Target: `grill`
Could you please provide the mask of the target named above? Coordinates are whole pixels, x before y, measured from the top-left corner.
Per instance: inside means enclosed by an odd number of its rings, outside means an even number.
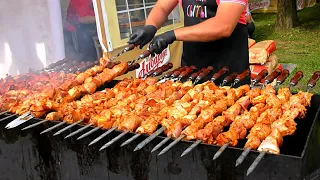
[[[1,168],[0,179],[7,179],[60,179],[137,179],[141,180],[150,179],[258,179],[301,179],[320,167],[317,162],[320,158],[316,150],[319,149],[319,127],[320,95],[313,95],[311,105],[307,110],[306,117],[297,122],[297,129],[293,136],[285,136],[281,148],[281,155],[267,154],[250,175],[246,175],[247,170],[260,152],[251,151],[240,166],[235,167],[235,162],[243,151],[246,140],[240,140],[236,147],[228,147],[219,158],[213,162],[212,158],[221,147],[215,145],[201,144],[186,156],[180,157],[183,151],[189,147],[194,141],[181,141],[174,146],[166,153],[160,156],[155,153],[149,153],[153,148],[167,137],[163,132],[139,151],[134,151],[137,145],[149,136],[142,135],[127,145],[119,148],[123,142],[136,134],[128,132],[124,133],[116,129],[92,146],[86,146],[93,140],[105,132],[100,129],[89,127],[86,132],[96,129],[93,133],[78,141],[76,135],[64,140],[59,136],[54,136],[56,131],[71,126],[55,121],[40,124],[29,131],[22,131],[18,128],[6,130],[1,128],[1,139],[0,144],[2,156],[2,163],[7,165]],[[0,127],[4,127],[8,123],[17,117],[6,112],[0,115]],[[216,84],[230,84],[238,75],[230,72],[229,80],[225,81],[217,80]],[[99,152],[101,146],[118,136],[119,138],[111,146]],[[64,136],[78,129],[85,127],[79,124],[63,132]],[[22,128],[45,119],[34,118],[23,124]],[[118,81],[111,81],[99,89],[112,88]],[[46,133],[39,135],[43,130],[60,124],[60,127]],[[199,79],[200,84],[213,76],[213,72]],[[262,72],[259,78],[253,79],[258,82],[268,74]],[[226,74],[219,79],[226,79]],[[169,140],[165,146],[173,141]]]
[[[144,135],[126,146],[119,148],[123,141],[119,141],[103,151],[99,152],[99,148],[104,144],[122,132],[115,131],[93,146],[87,147],[87,144],[105,131],[100,130],[80,141],[76,141],[76,137],[63,140],[62,136],[58,136],[52,137],[54,132],[50,132],[39,136],[40,132],[58,122],[52,122],[35,127],[32,131],[22,131],[18,128],[7,130],[0,128],[1,141],[0,144],[2,166],[0,176],[1,179],[77,179],[85,180],[92,179],[137,179],[141,180],[154,179],[206,179],[210,180],[219,179],[255,179],[258,177],[262,180],[267,179],[271,180],[286,179],[297,180],[302,178],[319,168],[319,164],[320,154],[317,152],[320,147],[319,139],[320,125],[319,111],[320,95],[315,95],[312,99],[312,105],[308,109],[306,118],[298,122],[296,134],[292,136],[285,137],[280,155],[267,155],[250,175],[246,177],[246,170],[258,155],[258,152],[252,151],[240,166],[235,167],[235,161],[242,152],[243,142],[236,147],[227,148],[220,158],[212,162],[212,157],[220,147],[213,145],[200,144],[194,151],[184,157],[180,157],[181,153],[190,145],[190,142],[183,141],[179,143],[166,153],[158,157],[156,153],[150,153],[151,149],[159,143],[165,136],[159,136],[139,151],[133,152],[137,144],[147,137]],[[35,123],[41,119],[33,119],[29,123]],[[4,120],[0,125],[3,127],[8,123]],[[133,135],[130,133],[122,139],[127,139]],[[69,133],[73,130],[67,130],[65,134]],[[1,118],[6,117],[7,113],[1,116]]]

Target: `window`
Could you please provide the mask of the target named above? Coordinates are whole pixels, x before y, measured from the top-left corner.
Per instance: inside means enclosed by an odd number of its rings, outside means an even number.
[[[120,31],[120,38],[123,39],[128,38],[130,34],[138,28],[142,26],[144,26],[146,20],[149,14],[157,1],[158,0],[116,0],[116,6],[118,18],[118,23]],[[173,25],[180,22],[180,16],[179,7],[177,6],[170,15],[169,15],[167,20],[163,26]]]

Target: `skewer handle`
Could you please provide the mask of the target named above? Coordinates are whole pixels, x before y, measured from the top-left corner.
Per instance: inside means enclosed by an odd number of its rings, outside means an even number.
[[[234,80],[238,82],[243,80],[246,76],[250,75],[251,72],[250,69],[248,69],[244,71],[240,74],[236,76],[238,77],[234,78],[236,79]]]
[[[192,81],[197,78],[197,76],[201,73],[203,69],[200,70],[191,74],[188,79]]]
[[[111,69],[116,65],[120,64],[120,61],[116,61],[116,62],[109,61],[106,66],[108,69]]]
[[[233,73],[229,75],[223,79],[223,83],[224,85],[229,83],[233,82],[233,80],[237,77],[238,73],[236,72]]]
[[[308,88],[313,88],[316,84],[319,79],[320,75],[320,71],[316,71],[316,73],[315,71],[313,75],[308,82]]]
[[[177,77],[180,79],[186,78],[193,70],[191,67],[187,67],[185,71],[181,72],[179,76]]]
[[[225,67],[222,68],[212,76],[211,81],[215,81],[217,79],[221,76],[229,71],[229,68]]]
[[[140,64],[139,63],[135,63],[131,65],[130,65],[127,70],[127,72],[132,71],[139,68],[140,66]]]
[[[262,79],[268,75],[268,70],[265,69],[261,71],[253,80],[254,83],[259,83]]]
[[[289,70],[285,69],[286,70],[283,70],[281,74],[280,75],[279,77],[278,75],[277,81],[277,85],[278,85],[282,84],[289,75]]]
[[[270,83],[277,77],[281,74],[281,69],[277,68],[276,70],[271,73],[271,74],[266,77],[265,82],[266,84]]]
[[[136,47],[135,46],[134,44],[129,44],[124,50],[124,52],[127,52],[132,50]]]
[[[172,75],[169,77],[173,78],[177,78],[181,73],[187,69],[187,67],[184,67],[179,70],[174,71]]]
[[[290,81],[290,85],[293,86],[297,85],[299,81],[303,76],[303,72],[302,71],[298,71]]]
[[[168,64],[162,66],[154,70],[149,72],[147,75],[148,76],[158,76],[162,74],[164,72],[172,68],[173,66],[173,64],[172,63],[168,63]]]

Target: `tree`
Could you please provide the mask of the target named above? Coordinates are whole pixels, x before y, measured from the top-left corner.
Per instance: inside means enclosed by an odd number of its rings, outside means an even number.
[[[276,27],[279,29],[289,29],[298,25],[299,25],[299,21],[297,13],[297,7],[296,0],[278,0],[277,3],[277,14]]]

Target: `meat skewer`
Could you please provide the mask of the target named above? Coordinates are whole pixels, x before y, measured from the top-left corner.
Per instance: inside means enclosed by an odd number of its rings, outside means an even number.
[[[247,171],[247,176],[253,171],[264,156],[268,153],[279,154],[280,152],[279,148],[282,144],[283,136],[291,135],[295,133],[296,127],[295,119],[297,118],[299,119],[305,117],[306,106],[310,106],[311,98],[314,94],[300,92],[292,96],[289,101],[285,104],[283,108],[284,112],[282,116],[276,121],[272,123],[271,127],[272,131],[271,131],[270,135],[263,140],[257,150],[261,152],[251,165]]]
[[[251,150],[252,149],[248,146],[249,147],[245,147],[245,150],[243,152],[236,161],[236,166],[240,165],[244,160],[248,154]],[[278,77],[277,82],[278,85],[282,84],[288,76],[285,72],[284,74],[282,74]],[[296,80],[295,78],[299,78],[298,76],[294,75],[294,77],[289,81],[292,82],[296,82]],[[258,124],[255,126],[258,128],[264,128],[262,127]],[[246,145],[249,144],[251,142],[248,140]],[[254,130],[255,128],[256,127],[251,128]],[[298,80],[299,81],[301,78]],[[293,80],[294,78],[295,80]]]
[[[182,133],[181,135],[166,147],[157,155],[161,155],[165,153],[169,150],[176,144],[188,135]],[[231,78],[226,78],[225,81],[226,79],[225,83],[230,83],[234,80]],[[192,120],[192,124],[191,122],[190,125],[193,125],[193,122],[197,122],[197,120],[193,121]],[[235,97],[236,98],[240,98],[241,95],[242,97],[242,95],[241,93],[239,97]],[[226,110],[224,108],[222,109],[220,109],[220,111]],[[243,87],[238,88],[241,90],[243,90],[245,90],[241,88]],[[220,113],[222,113],[218,110],[217,114]],[[158,147],[156,146],[158,148],[153,148],[155,149],[159,148],[160,144]],[[234,79],[236,76],[237,75],[234,75]],[[200,119],[197,119],[201,121],[201,117]],[[246,91],[241,91],[244,92]],[[233,100],[235,100],[234,98]],[[187,128],[188,130],[188,127]]]
[[[201,138],[200,138],[196,141],[181,154],[181,157],[189,153],[190,152],[202,142],[203,135],[200,134],[204,134],[200,131],[198,132]],[[253,89],[253,90],[250,96],[253,98],[259,95],[260,95],[260,89]],[[226,146],[222,146],[218,152],[220,153],[216,155],[216,158],[220,156],[218,155],[221,154],[228,145],[224,145]],[[251,74],[247,72],[247,73],[244,72],[240,74],[241,76],[237,78],[242,79],[246,78],[243,76],[245,75],[249,75]],[[255,77],[255,81],[258,82],[260,82],[263,77],[262,75],[260,76]],[[212,131],[214,130],[210,123],[207,125]],[[236,82],[237,83],[240,81]],[[193,139],[196,137],[192,138]],[[248,94],[250,94],[249,92]],[[191,140],[190,138],[189,140]]]
[[[83,138],[84,137],[88,136],[89,135],[99,129],[101,128],[99,127],[97,127],[88,132],[79,137],[78,140]],[[98,142],[94,140],[94,141],[89,144],[90,145],[95,143],[93,142]],[[101,136],[105,135],[106,134],[102,134]]]
[[[174,100],[174,101],[180,98],[186,93],[187,93],[188,90],[192,89],[190,85],[191,85],[191,84],[187,82],[185,83],[184,83],[178,91],[174,92],[171,94],[170,94],[168,98],[165,99],[168,100]],[[105,136],[104,134],[100,136],[94,140],[89,144],[89,146],[95,143]],[[114,141],[118,140],[120,138],[116,138]],[[122,134],[121,137],[123,136]],[[117,126],[116,128],[118,128]],[[172,102],[173,104],[173,101]]]
[[[182,130],[183,127],[179,127],[180,122],[177,120],[175,120],[175,121],[168,125],[166,125],[170,128],[165,127],[166,131],[168,129],[167,137],[164,139],[154,147],[151,151],[152,152],[156,151],[157,150],[162,147],[165,143],[171,139],[171,137],[175,136],[177,138],[163,150],[157,155],[160,155],[166,152],[185,137],[184,135],[178,135],[180,133],[176,133],[174,132],[178,129],[177,128]],[[178,126],[173,130],[171,129],[172,125],[175,126],[177,122],[178,124]],[[172,133],[172,135],[168,135],[171,133]],[[173,134],[177,134],[175,135]]]
[[[228,72],[229,72],[229,68],[225,67],[222,67],[219,71],[214,74],[211,79],[211,82],[213,82],[218,79],[224,74]]]
[[[120,64],[117,65],[113,65],[115,69],[116,74],[115,74],[116,76],[119,75],[123,74],[123,72],[126,68],[128,66],[122,66],[124,65],[127,63],[125,63],[122,65]],[[41,121],[23,128],[23,130],[29,129],[45,122],[50,121],[48,120],[45,120]],[[41,133],[44,133],[54,129],[66,123],[65,121],[62,121],[53,128],[52,126],[49,130],[45,130],[44,132]],[[16,125],[18,125],[20,125],[16,122],[12,121],[11,123],[15,125],[11,125],[10,122],[7,126],[9,127],[11,126],[16,127]],[[107,77],[102,80],[104,82],[109,81],[108,78],[109,77]],[[102,73],[101,74],[106,73],[109,71],[105,71],[101,72],[102,71],[103,70],[98,70]],[[17,121],[21,124],[27,121]],[[100,86],[102,83],[101,84],[97,84],[96,86]],[[65,130],[69,129],[69,127],[64,129]],[[95,76],[96,77],[100,76],[99,75],[99,74]],[[110,78],[111,78],[113,79],[114,78],[110,76]],[[116,64],[114,63],[109,63],[112,64]],[[112,70],[109,72],[113,72]],[[30,119],[33,118],[32,116]],[[74,126],[69,125],[72,127]],[[78,78],[80,76],[79,74]],[[113,74],[112,76],[114,76]],[[29,120],[28,118],[27,120]]]
[[[221,147],[214,156],[213,159],[214,160],[218,158],[230,144],[231,142],[229,141],[222,145],[220,142]],[[266,81],[269,82],[271,82],[277,77],[279,73],[278,71],[273,71],[277,73],[272,73],[268,76],[266,77]],[[228,133],[232,130],[238,133],[237,130],[235,130],[231,128],[228,132],[220,134],[217,138],[218,141],[220,137],[223,143],[225,137],[222,136],[225,135],[226,135],[227,138],[229,135]],[[237,125],[238,121],[236,119],[231,125],[235,124],[235,128],[240,128],[246,129],[247,127],[248,126],[244,126],[244,124]],[[256,115],[260,116],[258,115],[262,112],[256,111],[254,108],[254,111],[252,113],[254,114],[253,119],[249,115],[250,120],[253,120],[255,123],[257,117]],[[262,95],[268,96],[268,93],[271,92],[273,93],[273,87],[272,90],[267,90],[262,92],[264,93]],[[256,78],[256,82],[260,82],[262,80]],[[247,117],[245,116],[243,116],[243,117],[245,121]],[[258,76],[258,78],[262,78],[264,76]],[[241,124],[242,119],[238,119],[240,122]],[[272,97],[271,95],[270,99]],[[268,100],[270,100],[269,97]],[[248,127],[249,128],[250,128],[250,126]],[[265,84],[267,84],[266,82]],[[264,85],[263,87],[265,87]],[[259,108],[258,109],[259,111]]]
[[[190,69],[187,69],[179,75],[179,78],[185,78],[188,74],[188,73],[193,72],[192,71],[191,67]],[[119,139],[118,136],[116,137],[112,140],[106,144],[101,148],[101,150],[109,146],[113,143]],[[128,133],[128,129],[126,132],[125,130],[122,134],[118,135],[121,137]],[[187,73],[183,73],[186,72],[187,72]]]
[[[151,49],[146,49],[148,50],[145,50],[142,54],[138,56],[138,58],[132,61],[128,62],[128,64],[129,66],[135,63],[141,59],[145,58],[149,56],[153,53]]]
[[[166,130],[166,127],[163,126],[157,130],[151,134],[153,132],[150,132],[151,135],[148,137],[143,141],[136,146],[134,150],[135,151],[142,149],[144,146],[150,142],[156,137],[164,131]],[[155,128],[157,127],[160,122],[161,124],[160,120],[159,122],[156,122],[155,126],[156,124]],[[171,138],[167,138],[163,141],[167,141]],[[189,82],[191,82],[190,80]]]
[[[101,126],[98,126],[94,128],[84,134],[77,138],[77,140],[83,139],[83,138],[88,136],[93,133],[102,128]],[[114,130],[117,129],[118,127],[116,126],[111,129],[113,129],[111,132],[110,130],[106,131],[109,133],[105,134],[105,133],[101,135],[101,136],[105,137],[102,135],[106,135],[110,133]],[[140,85],[137,87],[139,88]],[[142,85],[143,85],[145,84],[140,84]],[[144,90],[141,88],[140,88],[140,89]],[[130,96],[127,97],[130,98]],[[132,93],[131,95],[133,95]]]
[[[213,71],[213,67],[211,66],[206,67],[208,68],[204,68],[190,75],[187,81],[192,81],[192,80],[197,78],[201,80],[202,79],[210,73],[210,71]],[[125,142],[121,144],[121,147],[126,145],[130,143],[136,139],[143,134],[138,133],[140,134],[137,134],[133,136],[129,139],[125,141]],[[180,80],[181,79],[186,77],[187,76],[182,73],[179,76]]]

